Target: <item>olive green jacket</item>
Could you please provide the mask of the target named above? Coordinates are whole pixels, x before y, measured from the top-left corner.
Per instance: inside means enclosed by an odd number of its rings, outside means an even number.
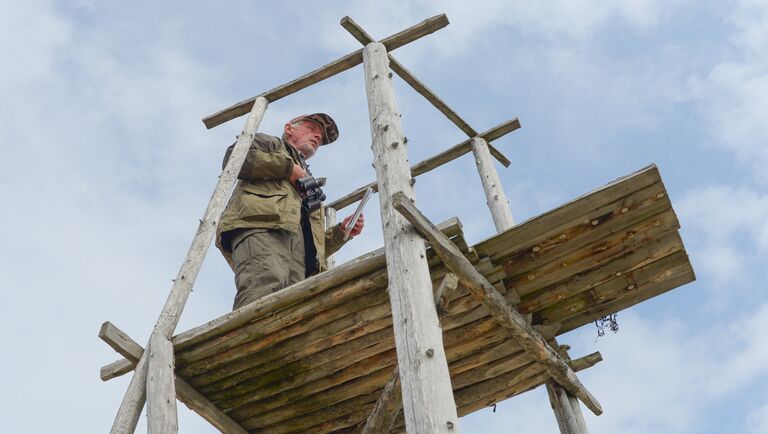
[[[295,233],[301,233],[300,223],[302,198],[288,180],[294,164],[302,164],[297,151],[277,137],[259,133],[255,136],[238,177],[238,182],[217,227],[216,245],[233,268],[231,238],[231,231],[238,229],[281,229]],[[343,233],[338,224],[326,231],[323,208],[310,213],[310,220],[320,271],[327,269],[326,257],[334,253],[344,244]],[[222,168],[226,165],[233,148],[234,144],[227,149]]]

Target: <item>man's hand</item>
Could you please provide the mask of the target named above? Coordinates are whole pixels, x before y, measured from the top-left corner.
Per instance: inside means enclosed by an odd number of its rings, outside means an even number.
[[[350,237],[354,237],[358,235],[362,232],[364,225],[364,215],[361,213],[357,221],[350,231]],[[345,218],[340,225],[341,232],[346,232],[348,226],[353,216],[354,215],[350,215]]]
[[[295,188],[297,187],[296,182],[300,179],[305,178],[307,175],[306,171],[298,164],[294,164],[292,171],[289,177],[289,181]]]

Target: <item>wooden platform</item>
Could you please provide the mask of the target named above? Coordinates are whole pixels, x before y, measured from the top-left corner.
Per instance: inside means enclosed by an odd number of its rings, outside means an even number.
[[[383,251],[379,250],[361,257],[173,338],[178,375],[250,432],[348,432],[365,420],[396,363]],[[510,300],[521,299],[516,306],[549,339],[696,279],[677,231],[679,224],[655,166],[651,166],[471,247],[467,247],[457,219],[440,226],[477,268]],[[461,288],[451,295],[442,326],[458,412],[464,415],[546,383],[548,374],[514,343],[479,303]],[[436,286],[447,272],[438,257],[430,258],[432,280]],[[595,360],[583,359],[575,363],[574,370],[590,366]]]

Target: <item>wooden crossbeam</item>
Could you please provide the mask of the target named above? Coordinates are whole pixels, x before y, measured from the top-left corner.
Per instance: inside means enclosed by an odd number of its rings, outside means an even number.
[[[465,154],[471,151],[471,143],[472,139],[467,139],[436,155],[411,166],[411,176],[414,177],[418,176],[456,159]],[[480,134],[479,137],[489,142],[499,138],[521,127],[518,118],[514,118],[498,125]],[[332,207],[339,210],[361,199],[367,188],[373,188],[375,192],[379,190],[377,182],[371,182],[336,200],[326,205],[326,207]]]
[[[571,368],[526,321],[509,303],[461,253],[449,240],[440,234],[433,225],[401,191],[392,195],[393,206],[429,241],[448,269],[455,274],[466,288],[488,309],[491,314],[530,355],[542,365],[550,376],[572,394],[578,398],[597,415],[603,413],[599,403],[581,383]]]
[[[242,434],[248,433],[238,423],[220,410],[181,378],[175,377],[176,392],[177,398],[223,433]],[[142,357],[144,349],[135,341],[110,322],[104,322],[99,332],[99,337],[117,352],[125,357],[127,362],[134,366]]]
[[[438,110],[443,114],[470,138],[478,136],[477,132],[439,97],[399,62],[389,53],[390,68],[416,91],[420,94]],[[344,16],[339,24],[364,46],[375,41],[361,26],[348,16]],[[499,150],[489,144],[491,154],[504,166],[508,167],[511,163]]]
[[[347,70],[362,63],[363,59],[362,48],[337,60],[323,66],[301,77],[256,96],[242,101],[211,115],[204,117],[203,122],[208,129],[212,128],[249,112],[255,100],[259,97],[263,97],[272,102]],[[389,52],[434,32],[448,25],[449,21],[444,13],[425,20],[420,23],[388,37],[381,41]]]

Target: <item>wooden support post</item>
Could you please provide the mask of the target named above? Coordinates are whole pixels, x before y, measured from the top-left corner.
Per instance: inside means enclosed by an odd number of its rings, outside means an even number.
[[[582,434],[572,407],[569,402],[566,390],[556,383],[548,383],[546,386],[552,408],[554,412],[561,434]]]
[[[272,102],[347,70],[362,63],[362,50],[358,50],[335,61],[325,65],[303,76],[288,83],[279,86],[256,97],[253,97],[235,104],[214,114],[208,116],[203,119],[203,123],[209,129],[235,118],[248,113],[257,98],[263,97]],[[382,42],[388,50],[393,50],[434,32],[448,25],[449,21],[444,13],[425,20],[420,23],[386,38]]]
[[[551,406],[555,414],[561,434],[589,434],[578,400],[571,394],[556,383],[550,382],[546,386]],[[559,353],[566,361],[570,362],[570,358],[568,354],[568,345],[559,345],[554,337],[551,342],[554,347],[559,348]]]
[[[424,236],[429,240],[431,246],[443,261],[447,268],[457,276],[465,287],[485,306],[500,325],[508,330],[512,338],[520,344],[522,348],[543,366],[551,377],[583,402],[597,415],[603,413],[599,403],[581,383],[571,368],[546,342],[543,337],[528,324],[523,315],[516,311],[504,297],[461,253],[452,242],[441,234],[435,227],[415,206],[405,194],[398,192],[392,196],[393,206]]]
[[[204,215],[201,220],[186,257],[174,282],[169,295],[149,340],[149,347],[138,363],[111,430],[112,434],[126,434],[134,432],[146,398],[147,384],[147,376],[149,365],[146,354],[152,352],[151,343],[160,337],[170,341],[187,299],[191,291],[205,256],[213,239],[218,221],[234,186],[238,174],[244,162],[254,136],[266,110],[268,103],[264,97],[258,97],[253,105],[250,114],[233,150],[228,163],[220,176]],[[174,390],[172,386],[167,386],[168,379],[174,377],[167,375],[157,377],[166,381],[166,386],[161,388],[166,395],[158,398],[172,401],[175,407],[175,397],[167,394]],[[154,372],[161,370],[172,372],[172,366],[159,364]],[[167,360],[173,360],[172,346],[163,345],[162,351],[171,353]]]
[[[336,209],[327,205],[324,209],[325,217],[325,228],[326,230],[332,227],[337,224]],[[327,264],[327,269],[330,270],[335,267],[335,262],[334,255],[331,255],[326,258]]]
[[[504,192],[498,173],[495,168],[489,151],[488,144],[485,140],[479,137],[473,137],[471,143],[471,147],[486,196],[486,200],[492,216],[497,232],[500,233],[512,227],[514,222],[507,198]]]
[[[147,406],[148,434],[178,433],[178,421],[176,403],[176,399],[173,346],[170,339],[155,333],[149,343],[149,363],[147,381]]]
[[[391,375],[375,405],[373,410],[360,434],[374,434],[389,433],[402,408],[402,396],[400,388],[399,373],[399,369],[396,367]],[[434,294],[435,305],[438,315],[439,320],[446,314],[444,294],[448,290],[455,290],[458,286],[458,280],[454,274],[448,273],[444,277]]]
[[[374,161],[380,193],[381,211],[394,330],[401,381],[407,433],[458,433],[458,420],[440,328],[434,304],[424,242],[403,217],[393,209],[392,195],[395,191],[406,197],[414,197],[406,149],[389,69],[386,47],[380,43],[371,43],[363,49],[363,61],[371,127]]]
[[[175,386],[178,399],[224,434],[247,434],[246,430],[211,403],[184,380],[176,376]],[[126,334],[109,322],[104,322],[100,330],[99,337],[119,353],[126,357],[126,361],[132,365],[138,362],[144,353],[144,349]]]
[[[577,424],[580,430],[580,434],[589,434],[589,431],[586,425],[585,419],[578,400],[576,397],[566,391],[565,392],[567,397],[571,408],[576,418]]]
[[[421,95],[460,129],[470,138],[478,135],[477,131],[475,130],[441,99],[423,83],[419,80],[389,53],[390,68],[397,74],[417,92]],[[363,45],[374,42],[373,38],[357,23],[348,16],[344,16],[339,24],[344,28]],[[489,144],[489,148],[492,155],[504,166],[508,167],[511,163],[501,152]]]

